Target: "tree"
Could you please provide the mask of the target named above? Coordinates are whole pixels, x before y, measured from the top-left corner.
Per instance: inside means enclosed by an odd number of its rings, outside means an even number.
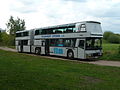
[[[0,31],[0,45],[2,41],[2,36]]]
[[[8,22],[9,23],[6,23],[7,28],[10,34],[11,35],[15,35],[16,31],[18,31],[25,30],[26,26],[25,28],[25,21],[17,17],[17,19],[14,19],[13,16],[10,16],[10,18]]]
[[[108,41],[111,43],[117,43],[115,44],[120,43],[120,41],[119,37],[115,34],[111,34],[108,38]]]
[[[105,33],[104,31],[103,39],[108,40],[108,37],[114,34],[112,33],[114,32],[107,31]]]
[[[104,31],[103,39],[109,42],[110,43],[120,43],[120,38],[119,34],[114,34],[113,32],[107,31],[105,33]]]

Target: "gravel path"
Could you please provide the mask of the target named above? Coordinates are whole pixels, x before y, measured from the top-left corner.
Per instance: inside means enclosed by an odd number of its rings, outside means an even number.
[[[6,47],[0,47],[1,51],[2,50],[8,51],[17,52],[16,49],[14,49]]]
[[[94,64],[106,66],[113,66],[120,67],[120,61],[110,61],[100,60],[92,61],[88,61],[74,60],[69,60],[71,61],[80,62],[85,63]],[[0,47],[1,51],[2,50],[8,51],[17,52],[16,49],[14,49],[6,47]],[[41,57],[49,58],[54,59],[68,60],[68,59],[61,58],[48,56],[39,56]],[[38,55],[31,54],[27,54],[33,56],[38,56]]]

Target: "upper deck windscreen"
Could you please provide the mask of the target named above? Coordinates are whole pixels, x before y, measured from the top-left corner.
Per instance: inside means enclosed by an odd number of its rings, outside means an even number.
[[[91,32],[91,34],[104,34],[102,33],[101,24],[97,23],[87,23],[87,27],[86,27],[88,32]]]

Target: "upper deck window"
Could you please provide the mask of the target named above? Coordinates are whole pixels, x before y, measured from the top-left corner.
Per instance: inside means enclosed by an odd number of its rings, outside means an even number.
[[[85,24],[82,24],[80,27],[80,31],[86,31],[86,27]]]
[[[38,35],[43,34],[43,30],[42,29],[38,29],[35,31],[35,35]]]
[[[22,33],[16,33],[16,37],[22,37]]]
[[[16,33],[16,37],[18,37],[29,36],[29,32],[27,31],[23,32]]]
[[[42,29],[38,29],[35,31],[35,35],[48,34],[57,34],[70,33],[76,32],[76,30],[75,26],[70,26],[68,27],[58,27],[54,28]]]
[[[23,32],[23,36],[29,36],[29,32]]]
[[[39,35],[39,30],[36,30],[35,33],[35,35]]]

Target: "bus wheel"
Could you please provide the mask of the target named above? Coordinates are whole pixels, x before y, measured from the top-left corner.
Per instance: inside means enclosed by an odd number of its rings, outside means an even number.
[[[40,48],[36,48],[35,50],[35,54],[40,55],[41,51]]]
[[[67,56],[67,58],[71,59],[75,58],[74,57],[73,51],[68,51]]]

